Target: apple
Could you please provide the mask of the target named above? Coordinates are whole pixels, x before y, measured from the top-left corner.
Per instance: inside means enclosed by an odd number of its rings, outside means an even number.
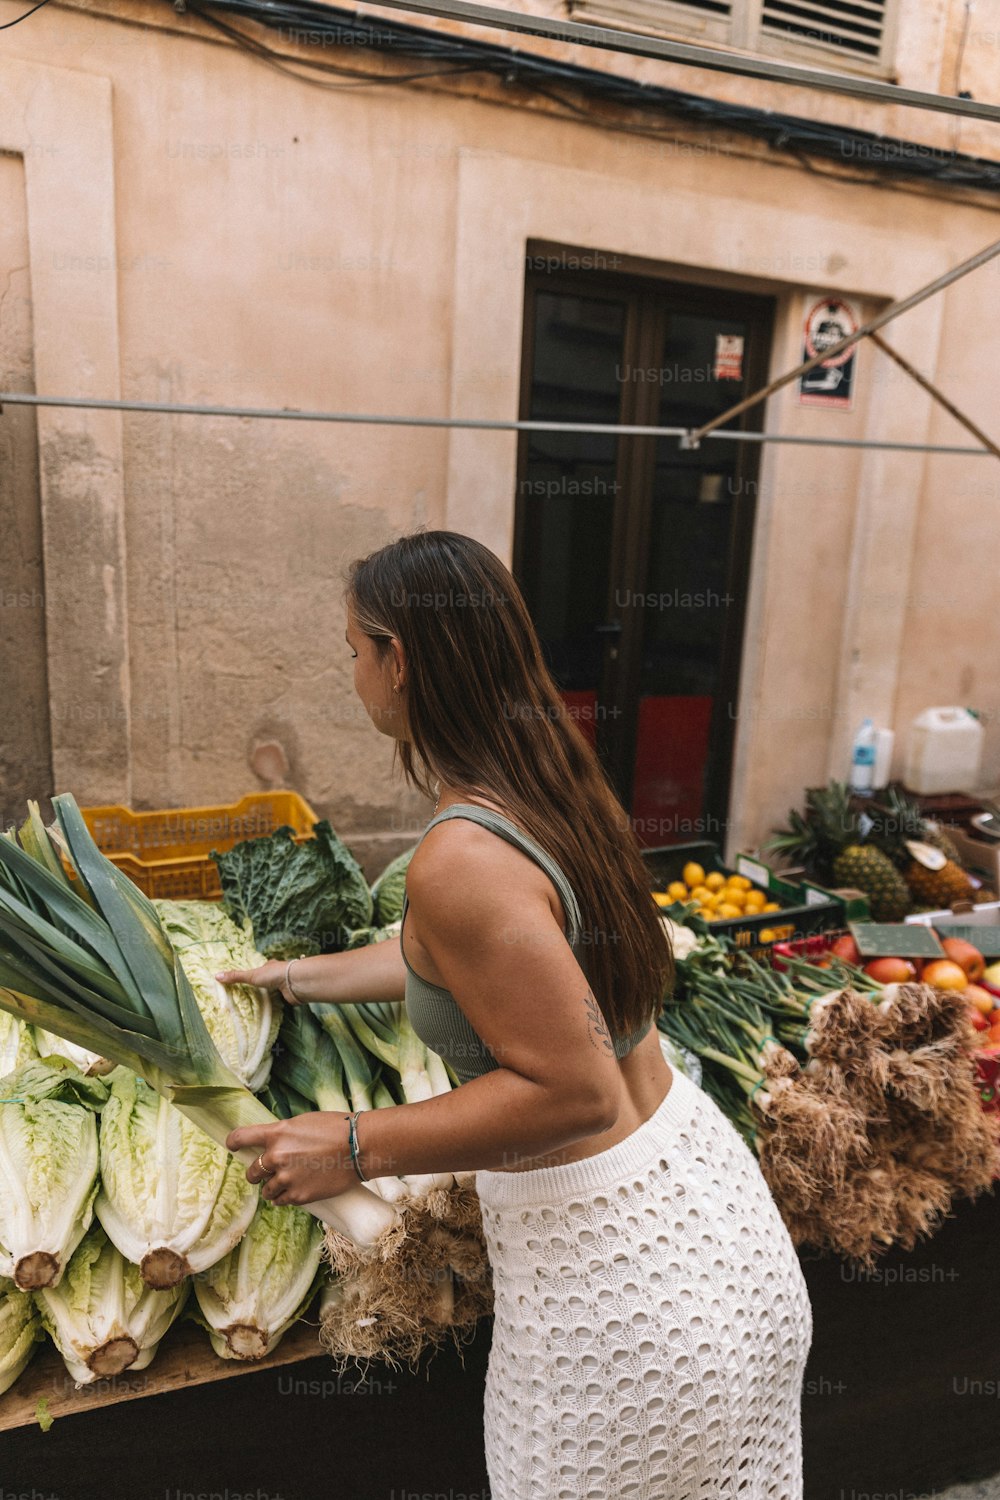
[[[966,987],[964,998],[987,1018],[994,1014],[995,1006],[995,997],[989,992],[977,985],[971,984]],[[1000,1024],[1000,1011],[996,1011],[998,1022]]]
[[[894,957],[881,957],[870,961],[864,965],[863,972],[877,982],[886,984],[911,982],[915,976],[914,966],[907,960]]]
[[[964,969],[956,962],[946,959],[941,959],[928,963],[923,970],[922,981],[936,988],[964,990],[968,987],[968,977]]]
[[[947,958],[960,966],[971,981],[980,980],[984,975],[986,966],[982,953],[970,943],[962,939],[954,938],[943,938],[941,945]]]

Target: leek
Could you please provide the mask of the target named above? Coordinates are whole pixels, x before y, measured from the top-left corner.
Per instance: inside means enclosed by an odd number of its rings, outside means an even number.
[[[174,953],[151,902],[97,849],[71,794],[54,796],[58,832],[46,831],[58,848],[64,843],[72,874],[40,842],[33,821],[29,838],[0,837],[0,1008],[132,1069],[221,1146],[234,1128],[275,1123],[275,1116],[253,1096],[217,1052],[178,956]],[[333,1198],[307,1207],[356,1246],[371,1247],[399,1221],[393,1208],[360,1184]],[[258,1152],[248,1147],[236,1154],[247,1167]]]
[[[343,1022],[358,1042],[398,1076],[403,1103],[417,1103],[452,1090],[440,1058],[430,1052],[416,1034],[409,1020],[404,1002],[382,1002],[378,1005],[346,1004],[337,1007]],[[414,1197],[447,1190],[453,1185],[454,1177],[449,1173],[429,1173],[404,1177]]]
[[[379,1086],[371,1074],[362,1055],[355,1048],[350,1057],[354,1087],[351,1095],[367,1102],[358,1104],[349,1103],[345,1093],[344,1067],[341,1055],[331,1037],[306,1006],[288,1008],[280,1033],[281,1045],[276,1069],[283,1087],[290,1092],[291,1098],[305,1099],[305,1110],[316,1109],[344,1114],[355,1108],[379,1108]],[[407,1187],[399,1177],[384,1176],[369,1180],[369,1185],[389,1202],[399,1201],[407,1195]],[[382,1092],[388,1104],[395,1102],[383,1087]]]

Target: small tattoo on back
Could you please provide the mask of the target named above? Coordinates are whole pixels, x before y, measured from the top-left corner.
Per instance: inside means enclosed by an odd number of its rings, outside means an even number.
[[[592,991],[588,990],[584,998],[584,1003],[587,1008],[591,1042],[596,1047],[603,1047],[606,1051],[614,1053],[614,1046],[602,1012]]]

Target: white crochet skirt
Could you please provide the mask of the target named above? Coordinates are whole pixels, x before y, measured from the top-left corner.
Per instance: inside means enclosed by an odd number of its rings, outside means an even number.
[[[492,1500],[802,1500],[801,1388],[813,1331],[812,1308],[796,1252],[752,1151],[709,1095],[675,1067],[671,1087],[656,1112],[621,1143],[582,1161],[518,1172],[479,1170],[476,1179],[495,1292],[495,1320],[484,1397],[486,1459]]]

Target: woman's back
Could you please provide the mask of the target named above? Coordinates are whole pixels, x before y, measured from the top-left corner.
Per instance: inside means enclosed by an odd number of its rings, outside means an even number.
[[[400,948],[407,971],[405,996],[408,1015],[414,1029],[427,1046],[445,1059],[463,1082],[499,1067],[498,1063],[468,1021],[448,988],[423,975],[406,955],[408,896],[404,894]],[[579,907],[567,876],[541,846],[500,811],[477,803],[457,802],[447,806],[430,821],[420,842],[435,825],[458,817],[478,824],[500,837],[539,866],[555,888],[556,909],[561,909],[566,940],[578,956],[584,939]],[[631,1035],[614,1038],[615,1051],[620,1060],[627,1056],[651,1030],[650,1022]],[[420,969],[434,967],[430,955],[424,951],[419,954]],[[456,881],[461,879],[460,865],[456,863]]]

